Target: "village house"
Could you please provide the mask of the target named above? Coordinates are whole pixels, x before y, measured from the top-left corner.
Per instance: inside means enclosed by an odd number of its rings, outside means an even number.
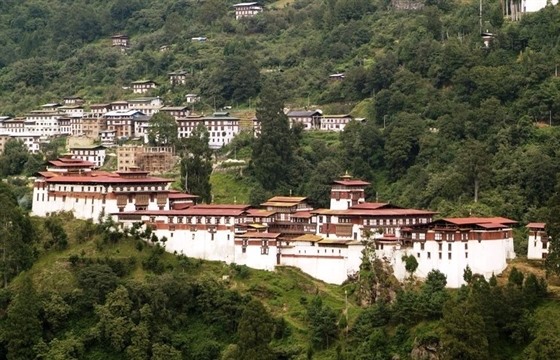
[[[106,129],[106,125],[107,119],[103,117],[99,117],[91,113],[89,113],[82,117],[71,118],[71,128],[72,136],[84,136],[93,139],[99,139],[101,131]]]
[[[130,43],[129,38],[127,35],[120,34],[116,34],[111,37],[112,41],[112,46],[115,47],[119,48],[123,51],[130,47]]]
[[[63,114],[55,110],[59,106],[50,106],[54,104],[47,104],[43,106],[44,110],[34,110],[25,115],[24,126],[27,132],[38,135],[45,138],[60,134],[59,119]]]
[[[331,131],[342,132],[347,124],[351,121],[354,120],[352,116],[348,114],[343,115],[323,115],[320,121],[321,121],[320,129],[324,131]]]
[[[185,101],[188,103],[186,104],[191,104],[196,103],[200,101],[200,97],[196,94],[189,94],[185,95]]]
[[[128,110],[136,110],[140,111],[146,115],[146,116],[150,117],[157,113],[163,106],[163,100],[159,97],[149,97],[139,98],[128,100]]]
[[[238,20],[247,17],[252,17],[263,12],[263,7],[257,2],[247,2],[245,3],[240,3],[233,5],[233,6],[235,10],[235,14],[236,20]]]
[[[170,83],[172,86],[185,85],[186,85],[187,77],[189,75],[187,71],[182,70],[177,71],[168,73]]]
[[[65,106],[79,106],[84,104],[85,102],[83,98],[78,96],[68,96],[63,98],[63,102]]]
[[[13,133],[15,134],[0,133],[0,153],[3,153],[5,145],[9,140],[13,139],[22,142],[25,146],[28,152],[35,154],[39,152],[40,148],[40,136],[38,135],[26,133]]]
[[[209,116],[203,117],[199,120],[205,124],[210,136],[209,141],[210,148],[215,149],[221,148],[221,147],[230,143],[239,132],[239,118],[230,116],[228,112],[216,112]]]
[[[113,110],[111,104],[94,104],[90,105],[90,115],[94,117],[100,117],[107,112]]]
[[[291,127],[297,123],[302,124],[304,130],[317,130],[321,129],[321,121],[322,115],[321,111],[317,110],[313,110],[309,111],[305,110],[293,110],[287,112],[287,116]]]
[[[135,131],[135,125],[136,119],[143,118],[146,116],[141,112],[136,110],[119,110],[117,111],[112,111],[105,113],[103,117],[106,118],[107,130],[111,131],[115,131],[115,135],[116,139],[128,138],[126,139],[132,138],[136,136]]]
[[[546,259],[549,251],[550,241],[545,229],[546,223],[530,223],[526,226],[528,229],[528,248],[527,259]]]
[[[99,132],[100,140],[101,144],[107,147],[111,147],[115,145],[116,137],[116,131],[114,130],[102,130]]]
[[[93,164],[95,168],[99,168],[104,164],[106,156],[106,148],[101,145],[94,145],[90,146],[78,146],[70,148],[70,153],[73,159],[77,159],[89,162]]]
[[[23,118],[9,118],[1,122],[2,126],[2,132],[12,135],[19,134],[26,132],[25,125],[25,119]]]
[[[157,83],[151,80],[140,80],[132,82],[132,87],[133,93],[142,94],[143,94],[147,93],[153,89],[156,89],[158,85]]]
[[[190,108],[186,106],[168,106],[160,108],[160,111],[169,115],[173,117],[177,120],[181,119],[186,118],[191,115],[190,114]]]
[[[57,119],[58,125],[58,129],[59,129],[57,134],[53,134],[56,136],[61,135],[70,135],[71,133],[71,118],[66,116],[62,116]]]

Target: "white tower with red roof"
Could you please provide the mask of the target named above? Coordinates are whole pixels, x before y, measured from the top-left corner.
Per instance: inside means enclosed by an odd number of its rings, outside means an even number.
[[[371,183],[360,180],[354,179],[346,172],[341,178],[340,180],[335,180],[331,189],[331,193],[330,210],[346,210],[355,205],[365,202],[365,188]]]

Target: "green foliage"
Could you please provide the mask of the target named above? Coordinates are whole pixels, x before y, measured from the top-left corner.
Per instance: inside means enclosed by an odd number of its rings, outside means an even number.
[[[273,320],[268,313],[260,301],[254,300],[246,304],[240,319],[237,332],[238,341],[237,342],[237,349],[235,358],[247,360],[274,359],[273,353],[271,351],[269,344],[272,339],[274,328]]]
[[[164,112],[159,112],[152,116],[149,122],[148,135],[148,142],[153,146],[173,146],[177,143],[178,137],[178,131],[177,124],[174,117]]]
[[[33,359],[35,355],[34,346],[40,341],[42,330],[39,318],[40,304],[32,282],[29,276],[24,276],[21,287],[17,292],[12,302],[8,307],[7,312],[7,318],[4,326],[2,339],[7,345],[7,359],[14,360]]]
[[[328,348],[338,336],[337,315],[333,310],[323,303],[321,297],[315,296],[307,307],[307,314],[311,338],[311,343],[315,348],[320,349]]]
[[[209,134],[207,129],[203,124],[199,124],[194,130],[185,142],[186,150],[182,157],[181,164],[181,183],[185,191],[199,196],[201,200],[207,203],[211,202],[211,191],[210,176],[212,172],[212,153],[209,147]]]

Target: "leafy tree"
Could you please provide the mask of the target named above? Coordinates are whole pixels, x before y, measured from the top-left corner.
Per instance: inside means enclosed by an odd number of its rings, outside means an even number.
[[[41,324],[39,319],[40,305],[37,295],[30,277],[24,275],[21,287],[16,294],[12,302],[8,307],[7,314],[7,319],[5,324],[3,338],[7,345],[8,352],[7,357],[8,360],[16,360],[33,359],[35,356],[34,346],[38,343],[41,338],[42,332]]]
[[[22,173],[27,162],[29,158],[29,154],[27,148],[24,143],[18,140],[14,139],[10,139],[5,143],[4,151],[0,157],[0,172],[3,176],[18,175]]]
[[[338,329],[336,321],[337,317],[334,311],[322,302],[321,297],[315,296],[307,308],[307,314],[309,323],[309,327],[311,335],[311,342],[314,347],[322,349],[328,348],[338,336]]]
[[[174,117],[164,112],[158,112],[150,119],[148,131],[148,139],[149,143],[153,146],[173,146],[176,144],[178,137],[178,131],[177,124]]]
[[[23,215],[12,198],[6,194],[0,194],[0,203],[5,205],[0,208],[0,234],[2,234],[0,241],[1,246],[0,257],[0,272],[2,272],[4,287],[6,287],[9,280],[20,272],[29,268],[32,264],[35,258],[36,254],[34,247],[35,237],[34,228],[30,221],[28,216]]]
[[[203,202],[210,203],[212,198],[211,191],[210,176],[212,172],[212,153],[209,147],[209,134],[204,124],[199,124],[192,132],[186,143],[187,151],[183,156],[181,163],[181,180],[185,191],[198,195]]]
[[[546,217],[545,219],[546,223],[546,234],[548,235],[550,243],[549,246],[549,253],[545,261],[545,265],[547,272],[558,275],[560,275],[560,219],[557,217],[560,210],[560,183],[556,186],[555,192],[548,202]]]
[[[84,292],[84,297],[89,304],[103,303],[106,295],[112,291],[117,287],[118,277],[108,265],[96,264],[92,264],[80,270],[77,274],[78,285]]]
[[[54,247],[57,250],[62,250],[67,248],[68,244],[68,237],[61,223],[60,219],[50,216],[45,221],[45,226],[50,235],[51,239],[45,243],[45,247],[48,248]]]
[[[133,328],[133,324],[129,316],[132,309],[132,302],[129,297],[127,289],[123,286],[119,286],[116,290],[108,295],[104,305],[97,305],[95,311],[99,319],[97,326],[101,339],[105,339],[116,351],[123,351],[129,342]]]
[[[464,360],[478,360],[489,359],[488,346],[488,341],[485,335],[483,318],[477,313],[475,308],[468,303],[460,303],[456,301],[450,301],[446,306],[444,310],[442,322],[441,345],[443,355],[443,359],[455,360],[459,359]]]
[[[256,300],[252,300],[246,305],[239,322],[237,334],[238,338],[236,359],[252,360],[269,359],[274,359],[274,356],[269,345],[274,331],[274,324],[272,319],[260,301]]]

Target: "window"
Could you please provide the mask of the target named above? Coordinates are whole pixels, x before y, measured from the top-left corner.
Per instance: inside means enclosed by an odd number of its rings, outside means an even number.
[[[468,258],[468,252],[465,252],[465,258]]]
[[[438,250],[441,251],[442,251],[442,244],[440,244],[442,243],[438,244]]]
[[[468,243],[465,243],[464,247],[466,251],[467,249],[468,251]]]
[[[420,258],[420,253],[417,253],[417,258]]]
[[[542,242],[542,249],[547,249],[548,242]]]
[[[441,242],[442,238],[442,234],[438,232],[436,232],[435,235],[435,240],[440,240]],[[441,243],[440,246],[441,248]]]
[[[440,251],[439,256],[440,261],[442,258],[442,254]]]
[[[431,259],[431,252],[427,252],[427,258],[430,259]]]
[[[452,244],[448,244],[448,251],[452,251]]]
[[[451,260],[452,258],[452,253],[448,253],[448,259]]]
[[[420,245],[421,250],[424,250],[425,246],[424,242],[423,244],[422,242]]]

